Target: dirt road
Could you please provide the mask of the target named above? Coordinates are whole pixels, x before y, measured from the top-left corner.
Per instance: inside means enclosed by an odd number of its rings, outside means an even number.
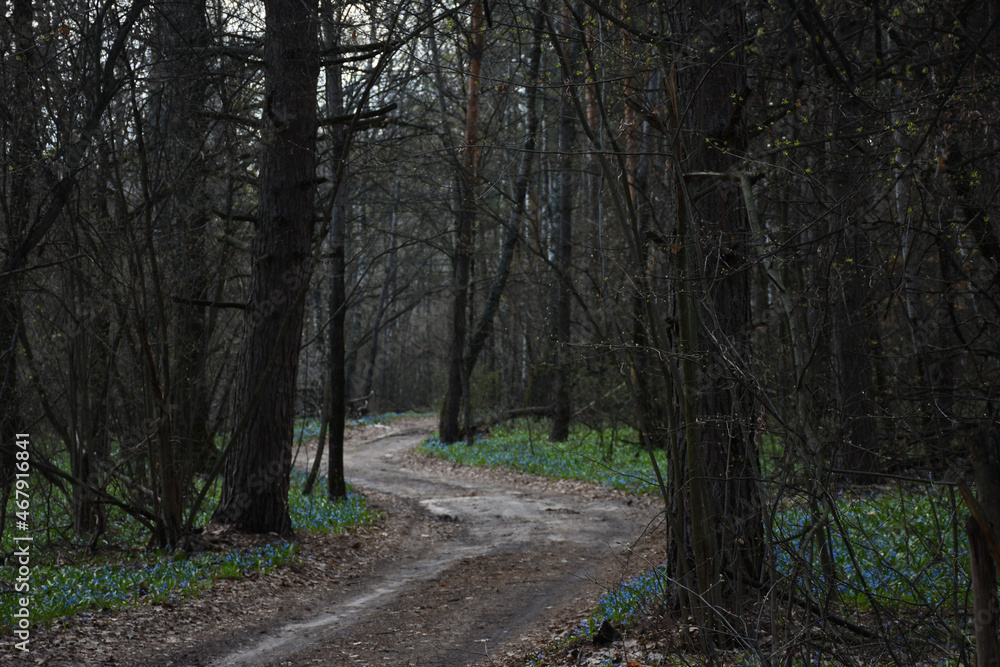
[[[587,485],[540,480],[530,476],[455,467],[411,453],[428,433],[427,421],[410,423],[403,432],[349,445],[346,456],[347,478],[385,512],[386,520],[375,532],[303,540],[304,563],[291,581],[235,582],[231,592],[213,590],[184,613],[150,608],[128,612],[139,619],[115,619],[93,645],[111,648],[108,660],[89,664],[194,665],[485,665],[505,663],[585,616],[600,592],[630,571],[649,565],[633,552],[642,552],[643,534],[654,514],[651,505]],[[157,634],[151,624],[170,629]],[[308,465],[307,456],[295,464]]]
[[[545,618],[564,615],[568,611],[582,615],[602,584],[616,577],[627,555],[625,546],[637,539],[650,517],[637,515],[622,497],[616,502],[608,495],[589,499],[573,493],[555,493],[494,476],[483,479],[461,469],[420,465],[408,454],[427,434],[417,430],[352,447],[345,461],[347,477],[366,493],[410,506],[413,512],[407,545],[374,576],[341,595],[332,596],[323,609],[214,660],[212,665],[442,665],[489,664],[488,656],[510,651],[506,643],[537,627],[545,627]],[[423,533],[428,519],[445,527]]]

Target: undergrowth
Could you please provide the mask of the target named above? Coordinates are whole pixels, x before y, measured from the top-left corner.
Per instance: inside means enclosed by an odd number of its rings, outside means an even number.
[[[618,439],[613,440],[604,433],[582,427],[573,428],[569,440],[560,443],[550,442],[543,431],[528,422],[513,426],[498,426],[489,436],[477,436],[472,447],[463,442],[442,443],[436,435],[421,445],[422,451],[430,455],[466,465],[502,468],[552,478],[581,480],[635,494],[654,493],[658,488],[647,453],[633,445],[621,443],[621,438],[635,437],[634,432],[619,432]],[[655,453],[661,470],[665,470],[666,456],[661,450]]]
[[[91,609],[112,610],[147,604],[174,602],[195,596],[218,579],[240,579],[252,572],[268,572],[292,559],[298,551],[296,544],[282,541],[243,551],[168,554],[162,551],[109,554],[78,565],[39,565],[32,570],[31,603],[32,621],[44,624]],[[10,620],[16,608],[12,594],[0,600],[0,617]]]
[[[954,641],[942,619],[947,615],[960,629],[967,614],[969,588],[967,541],[961,527],[961,501],[956,502],[952,488],[915,480],[907,483],[844,487],[830,493],[831,508],[816,513],[805,494],[783,486],[782,498],[771,497],[767,524],[771,549],[767,556],[776,584],[805,598],[828,601],[844,617],[864,626],[872,613],[914,619],[938,619],[921,623],[923,639],[937,651]],[[435,436],[422,445],[424,453],[461,464],[502,468],[554,478],[578,479],[633,493],[657,493],[655,478],[647,452],[637,447],[635,434],[627,431],[611,435],[579,427],[565,444],[548,442],[544,425],[523,422],[496,428],[492,434],[476,438],[471,447],[464,442],[444,444]],[[662,565],[611,589],[597,601],[594,611],[565,641],[593,635],[604,620],[627,625],[656,612],[672,586]],[[774,459],[782,454],[772,441],[761,455],[765,485],[776,468]],[[832,580],[825,578],[819,565],[822,536],[826,536],[833,561]],[[658,451],[658,464],[665,475],[667,468],[666,457]],[[540,655],[533,664],[546,664]]]
[[[282,540],[250,548],[218,552],[172,552],[145,549],[146,533],[142,526],[123,525],[129,520],[119,518],[114,534],[120,541],[112,546],[107,544],[95,551],[43,538],[54,533],[43,530],[37,531],[38,539],[31,545],[31,622],[46,624],[89,610],[114,610],[138,605],[174,602],[192,597],[219,579],[241,579],[254,572],[268,572],[296,559],[298,544]],[[377,521],[379,516],[350,485],[348,499],[333,502],[323,493],[315,492],[307,497],[300,493],[307,474],[294,470],[291,475],[290,510],[294,528],[312,533],[339,533]],[[16,574],[15,559],[9,558],[0,568],[4,590],[0,598],[0,627],[8,626],[19,605],[13,584]],[[58,503],[37,506],[33,519],[37,525],[66,524],[68,516]],[[201,524],[207,520],[216,498],[210,497],[198,519]],[[15,550],[11,535],[6,535],[0,547],[7,555]]]

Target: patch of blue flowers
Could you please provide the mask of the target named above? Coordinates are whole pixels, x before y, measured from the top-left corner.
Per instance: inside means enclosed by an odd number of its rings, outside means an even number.
[[[253,572],[268,572],[296,557],[299,548],[294,543],[279,542],[244,551],[171,555],[163,552],[141,552],[140,547],[149,536],[144,527],[126,516],[116,516],[114,523],[115,536],[121,546],[132,547],[135,554],[121,561],[54,566],[43,562],[33,562],[31,581],[32,620],[36,622],[52,621],[92,609],[117,609],[142,604],[171,602],[183,599],[209,587],[215,579],[240,579]],[[305,497],[301,492],[307,473],[292,471],[289,509],[294,528],[314,533],[337,533],[377,521],[380,517],[349,484],[347,499],[331,501],[325,492],[326,480],[320,477],[313,493]],[[17,595],[0,595],[0,627],[7,625],[13,616]],[[0,579],[10,581],[15,577],[13,565],[0,566]],[[203,522],[212,511],[207,506],[199,516]]]
[[[963,536],[959,538],[957,560],[950,534],[954,519],[936,492],[912,491],[904,496],[881,492],[844,494],[836,501],[839,518],[853,546],[853,560],[845,544],[844,536],[834,530],[832,539],[838,591],[848,605],[860,609],[871,608],[868,592],[882,605],[928,606],[937,609],[947,604],[953,594],[956,577],[960,591],[969,586],[967,543]],[[592,634],[604,619],[626,623],[655,608],[655,604],[666,597],[668,583],[662,566],[650,570],[609,591],[601,598],[587,623],[586,632]],[[821,565],[811,546],[802,543],[810,518],[806,508],[796,505],[784,509],[775,516],[776,545],[778,571],[788,576],[804,571],[802,565],[813,572],[813,580],[807,580],[802,574],[795,574],[797,584],[808,587],[812,595],[821,596],[822,584],[817,575]],[[803,556],[808,560],[805,564],[797,561]]]
[[[575,433],[566,443],[554,443],[521,429],[507,429],[497,428],[492,435],[476,438],[471,448],[464,442],[444,444],[436,435],[422,445],[422,450],[429,455],[468,465],[502,468],[553,478],[573,479],[586,481],[635,494],[654,493],[657,489],[648,454],[630,445],[619,444],[611,449],[588,434]],[[666,457],[662,452],[657,452],[658,465],[665,471]]]
[[[652,613],[656,606],[666,598],[668,583],[666,575],[662,565],[650,569],[610,590],[600,598],[595,609],[587,621],[582,622],[581,634],[585,632],[589,636],[593,636],[605,619],[615,623],[630,623],[644,614]]]
[[[837,566],[838,590],[846,603],[864,608],[870,608],[869,592],[881,604],[929,605],[936,608],[951,598],[957,580],[958,590],[966,590],[969,583],[967,541],[960,531],[955,554],[952,531],[958,518],[952,515],[939,490],[908,489],[904,495],[877,491],[841,494],[836,501],[839,524],[831,522],[831,541],[833,558]],[[776,551],[778,570],[785,573],[800,572],[803,557],[814,571],[820,570],[816,546],[804,542],[811,520],[808,508],[795,504],[777,514],[775,523],[776,543],[784,546]],[[796,583],[811,589],[812,594],[819,594],[822,587],[817,576],[809,585],[799,576]],[[844,532],[852,547],[853,559],[846,545]]]
[[[249,550],[220,553],[200,553],[189,556],[174,557],[162,552],[155,552],[121,562],[98,565],[68,566],[39,565],[32,572],[31,605],[33,621],[42,621],[63,618],[88,609],[118,609],[139,604],[171,602],[187,598],[209,587],[215,578],[240,578],[252,572],[272,570],[294,557],[299,548],[294,543],[278,542]],[[6,624],[15,611],[14,595],[0,596],[0,618]]]
[[[380,518],[379,514],[368,506],[367,501],[348,484],[348,498],[335,501],[331,500],[326,493],[327,484],[325,478],[319,478],[313,492],[308,496],[303,495],[301,491],[308,474],[301,471],[293,470],[291,478],[291,487],[289,495],[289,510],[293,526],[297,529],[315,533],[339,533],[359,525],[372,524]]]
[[[297,441],[301,439],[307,440],[318,437],[321,427],[321,420],[315,419],[297,419],[295,423],[294,439]]]
[[[861,612],[874,606],[938,610],[951,607],[956,592],[969,591],[967,541],[961,528],[962,505],[953,510],[945,488],[916,486],[854,488],[836,495],[836,520],[830,516],[825,525],[830,534],[839,602]],[[617,444],[612,448],[592,435],[578,430],[568,443],[552,443],[523,428],[497,428],[492,435],[477,438],[471,446],[463,442],[444,444],[435,436],[421,447],[425,453],[462,464],[503,468],[555,478],[579,479],[634,493],[656,492],[649,456],[633,445]],[[803,498],[780,501],[773,517],[773,544],[778,576],[793,577],[795,584],[822,600],[826,589],[817,545],[810,541],[822,532],[809,530],[813,519]],[[626,624],[652,609],[666,594],[667,582],[662,568],[655,568],[609,591],[599,600],[593,613],[572,636],[592,635],[604,619]],[[664,472],[668,466],[658,452],[658,464]]]

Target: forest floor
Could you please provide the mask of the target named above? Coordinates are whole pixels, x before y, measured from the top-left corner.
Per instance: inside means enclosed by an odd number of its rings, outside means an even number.
[[[404,418],[390,423],[353,428],[345,444],[347,478],[384,514],[381,523],[343,535],[299,535],[300,557],[295,564],[239,580],[225,580],[185,602],[79,615],[61,625],[33,632],[30,665],[415,665],[518,665],[579,626],[603,591],[662,560],[663,529],[656,530],[656,502],[580,482],[556,481],[515,473],[454,466],[413,451],[436,425],[430,418]],[[567,664],[594,664],[603,657],[589,641],[562,652]],[[260,539],[223,531],[206,533],[216,548],[232,548]],[[307,446],[297,453],[296,466],[306,468],[314,453]]]

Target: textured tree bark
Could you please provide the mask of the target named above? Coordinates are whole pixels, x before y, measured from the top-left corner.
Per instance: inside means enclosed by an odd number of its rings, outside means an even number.
[[[213,519],[247,532],[289,534],[292,527],[287,507],[295,399],[304,296],[309,277],[309,262],[313,229],[316,165],[315,141],[317,125],[316,95],[319,64],[317,41],[317,0],[266,0],[265,50],[264,57],[265,84],[258,230],[253,245],[252,283],[246,316],[236,384],[235,417],[246,426],[233,434],[232,452],[226,462],[221,501]]]
[[[158,227],[176,229],[164,253],[162,268],[169,276],[173,295],[200,301],[210,300],[210,270],[205,250],[205,235],[211,209],[200,153],[205,139],[205,123],[198,117],[205,105],[209,82],[207,60],[210,37],[207,25],[205,0],[175,0],[162,5],[158,25],[158,39],[161,58],[157,66],[157,81],[162,82],[153,104],[154,190],[169,193],[157,209]],[[178,456],[187,469],[180,472],[184,479],[196,470],[210,468],[215,454],[209,419],[211,397],[206,372],[210,341],[210,321],[203,305],[177,304],[167,318],[171,323],[171,344],[163,349],[163,354],[171,354],[167,402],[178,407],[171,420],[172,436],[178,438]]]
[[[680,252],[682,286],[678,301],[682,362],[682,404],[686,433],[685,454],[675,464],[686,468],[673,478],[689,496],[688,536],[677,535],[696,575],[698,599],[694,607],[703,613],[706,629],[703,638],[709,651],[716,631],[725,644],[723,625],[718,619],[721,601],[737,605],[744,581],[756,581],[762,571],[764,535],[759,488],[760,473],[755,438],[755,399],[740,377],[739,361],[749,359],[751,332],[749,249],[749,227],[737,182],[727,179],[720,183],[717,176],[739,169],[739,155],[745,148],[746,135],[743,111],[749,93],[742,46],[746,33],[743,5],[731,0],[716,0],[692,5],[672,17],[677,34],[691,35],[694,60],[677,77],[677,99],[687,115],[677,119],[682,131],[694,138],[690,145],[677,149],[682,168],[688,175],[678,195],[684,244]]]
[[[673,524],[683,526],[674,534],[678,544],[672,549],[677,555],[674,567],[687,588],[697,592],[694,596],[682,591],[682,598],[687,600],[686,606],[702,628],[713,629],[717,626],[712,611],[719,607],[722,600],[720,587],[713,585],[718,579],[722,560],[717,557],[718,547],[717,526],[721,525],[716,504],[709,487],[706,459],[711,442],[703,443],[702,436],[704,422],[699,416],[702,394],[698,360],[698,303],[694,287],[698,283],[695,243],[689,211],[682,193],[678,198],[680,204],[678,234],[683,246],[678,254],[680,279],[677,300],[679,349],[681,356],[681,372],[679,392],[684,429],[683,460],[678,456],[673,465],[672,477],[675,490],[683,492],[673,508],[683,514]],[[700,638],[709,652],[713,650],[713,638],[708,632],[703,632]],[[691,558],[690,569],[684,561],[687,556]],[[688,576],[682,579],[679,575],[686,572]]]

